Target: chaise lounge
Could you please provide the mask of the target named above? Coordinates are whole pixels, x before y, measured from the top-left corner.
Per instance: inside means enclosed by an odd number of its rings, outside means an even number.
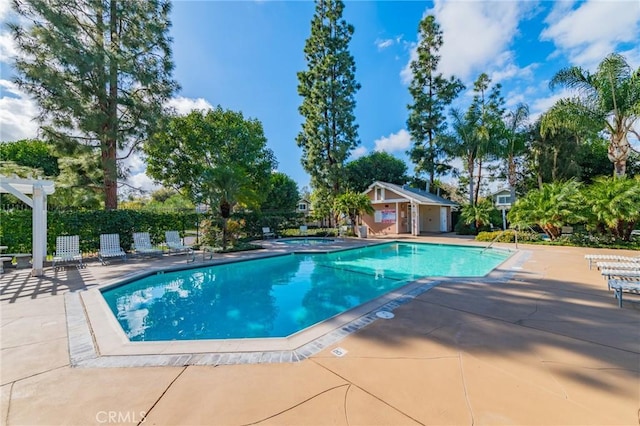
[[[161,249],[153,247],[151,243],[150,236],[148,232],[139,232],[137,233],[133,233],[133,237],[134,243],[133,247],[136,254],[143,255],[158,255],[160,256],[164,253]]]
[[[195,256],[193,248],[191,246],[183,245],[180,238],[178,231],[166,231],[165,233],[166,243],[168,247],[170,252],[174,252],[179,253],[183,252],[191,256],[191,262],[195,261]],[[186,261],[189,262],[189,260]]]
[[[594,262],[606,261],[621,262],[639,262],[640,266],[640,256],[625,256],[615,255],[593,254],[585,254],[585,259],[589,261],[589,269],[591,269]]]
[[[109,259],[119,257],[124,261],[126,261],[126,255],[125,251],[121,248],[119,234],[100,234],[100,249],[98,255],[98,257],[102,265],[106,265]]]
[[[56,239],[56,251],[53,257],[52,266],[55,270],[61,268],[60,263],[77,262],[77,266],[84,269],[84,265],[82,261],[82,254],[80,253],[79,242],[79,235],[73,235],[71,236],[58,236]]]
[[[271,231],[269,227],[263,227],[262,230],[263,235],[263,239],[274,238],[276,237],[275,233]]]

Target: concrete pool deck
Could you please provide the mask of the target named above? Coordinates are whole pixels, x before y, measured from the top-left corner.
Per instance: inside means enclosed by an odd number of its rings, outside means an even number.
[[[598,271],[588,269],[584,253],[638,254],[628,251],[522,245],[518,248],[529,256],[507,281],[475,280],[450,280],[397,307],[391,320],[377,320],[301,362],[274,364],[108,368],[71,367],[64,292],[81,292],[141,269],[185,263],[185,256],[166,257],[161,260],[136,260],[104,266],[91,262],[86,269],[46,270],[44,278],[30,278],[27,271],[19,270],[0,275],[2,333],[0,360],[1,399],[0,413],[3,424],[139,424],[260,424],[348,424],[352,425],[433,424],[639,424],[640,396],[640,306],[630,298],[620,310]],[[418,241],[445,243],[471,243],[465,238],[447,237],[419,237]],[[228,257],[258,256],[258,252],[228,255]],[[341,357],[331,353],[337,346],[343,350]],[[514,249],[510,243],[498,246]]]

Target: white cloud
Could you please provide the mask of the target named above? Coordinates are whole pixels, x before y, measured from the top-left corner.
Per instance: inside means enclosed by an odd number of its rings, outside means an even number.
[[[374,43],[378,49],[379,50],[383,50],[392,46],[395,44],[399,44],[402,43],[403,35],[399,35],[392,38],[383,39],[381,38],[377,38]]]
[[[411,62],[417,59],[418,55],[417,54],[417,43],[407,43],[407,47],[409,50],[410,55],[409,59],[407,63],[403,68],[400,73],[401,81],[405,84],[409,84],[411,81],[413,76],[412,71],[410,67]]]
[[[363,146],[359,146],[352,151],[351,155],[351,159],[355,160],[356,159],[366,155],[368,153],[368,149],[367,148]]]
[[[14,57],[16,57],[18,53],[16,45],[11,34],[7,31],[0,31],[0,62],[8,63],[12,62]]]
[[[154,183],[152,179],[148,177],[145,173],[136,173],[138,174],[133,174],[127,179],[127,183],[133,187],[147,192],[151,192],[159,189],[161,186]]]
[[[393,152],[404,152],[410,147],[411,137],[408,131],[402,128],[401,130],[388,136],[379,138],[374,142],[375,146],[374,150],[379,152],[382,151],[390,153]]]
[[[534,76],[533,72],[538,66],[538,64],[534,63],[521,68],[515,65],[512,52],[504,52],[501,56],[501,58],[496,59],[496,64],[499,68],[491,73],[489,76],[491,78],[492,84],[496,84],[502,81],[517,78],[532,80]]]
[[[382,50],[391,46],[394,44],[394,40],[392,39],[376,39],[375,44],[379,50]]]
[[[532,123],[536,121],[541,115],[552,107],[555,103],[561,99],[571,97],[575,94],[573,92],[567,89],[563,89],[562,91],[554,94],[547,97],[535,99],[530,105],[530,116],[529,121]]]
[[[0,62],[7,63],[7,64],[13,62],[14,58],[20,54],[12,35],[6,24],[10,22],[18,24],[24,27],[27,27],[31,25],[30,21],[19,15],[12,9],[10,0],[0,0]]]
[[[589,0],[572,9],[572,3],[556,2],[554,8],[544,21],[549,26],[543,30],[540,36],[540,40],[550,40],[556,45],[557,49],[556,53],[566,54],[572,64],[590,68],[597,64],[608,54],[614,52],[620,43],[636,43],[640,36],[640,7],[636,1],[617,0],[613,1]],[[636,46],[636,58],[638,49]]]
[[[0,0],[0,21],[5,21],[9,15],[12,9],[11,8],[11,4],[10,0]]]
[[[501,1],[453,1],[435,0],[434,7],[425,11],[425,15],[433,14],[440,25],[444,42],[440,50],[441,59],[438,70],[446,76],[454,75],[465,81],[473,80],[480,71],[494,72],[497,78],[504,79],[523,75],[527,76],[532,71],[526,68],[520,69],[514,64],[514,54],[508,49],[518,32],[518,25],[521,19],[536,6],[533,2]],[[410,62],[417,57],[415,43],[411,48],[409,61],[401,72],[402,81],[406,84],[411,80]]]
[[[632,69],[636,69],[640,67],[640,46],[636,46],[636,47],[627,51],[623,51],[619,53],[624,56],[627,60]]]
[[[193,99],[179,96],[169,100],[166,105],[171,108],[174,108],[178,114],[183,115],[187,114],[193,110],[204,110],[213,109],[213,106],[209,102],[202,98]]]
[[[34,138],[37,136],[39,127],[37,122],[33,119],[38,115],[38,108],[35,102],[29,97],[18,89],[15,84],[7,80],[0,80],[0,92],[2,95],[0,98],[0,141],[13,141],[28,138]]]

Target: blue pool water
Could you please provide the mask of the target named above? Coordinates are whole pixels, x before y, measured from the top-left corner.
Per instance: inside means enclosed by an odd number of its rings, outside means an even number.
[[[414,243],[390,243],[370,247],[323,254],[294,254],[152,275],[124,285],[104,290],[103,296],[131,341],[153,341],[275,337],[284,337],[376,298],[420,277],[433,276],[448,276],[465,277],[484,276],[507,258],[509,253],[496,250],[482,252],[482,248]]]

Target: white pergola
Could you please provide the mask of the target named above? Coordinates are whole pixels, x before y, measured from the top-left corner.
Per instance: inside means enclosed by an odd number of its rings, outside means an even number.
[[[32,244],[32,276],[43,276],[43,263],[46,256],[47,249],[46,245],[47,241],[47,195],[53,194],[55,190],[55,185],[53,181],[38,179],[25,179],[14,177],[8,177],[0,175],[0,193],[8,193],[13,195],[25,203],[32,208],[32,221],[33,225]],[[27,196],[31,194],[31,198]]]

